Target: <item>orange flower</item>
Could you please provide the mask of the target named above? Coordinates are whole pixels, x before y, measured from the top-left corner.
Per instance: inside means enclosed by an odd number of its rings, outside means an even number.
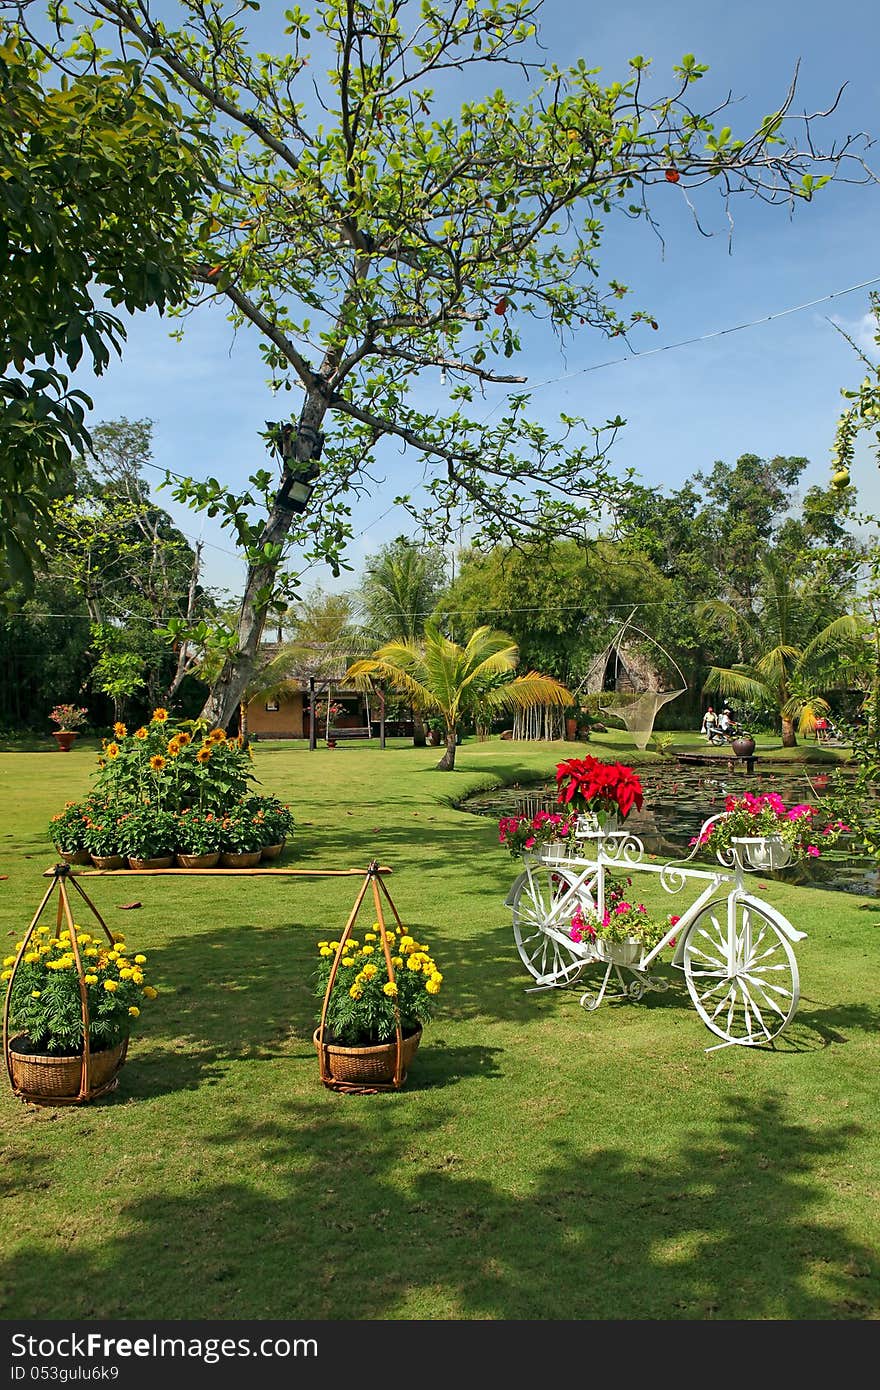
[[[212,751],[211,747],[205,743],[195,757],[200,764],[206,764],[210,759]]]
[[[146,727],[142,726],[135,731],[134,737],[139,740],[147,739],[148,735],[148,731]]]
[[[163,723],[167,721],[168,717],[168,711],[163,707],[158,707],[153,713],[152,718],[152,722]]]
[[[149,761],[151,769],[157,772],[162,770],[166,765],[166,759],[162,756],[157,754],[152,756]]]
[[[167,752],[171,757],[175,757],[180,751],[181,744],[177,738],[172,738],[167,745]]]
[[[117,721],[114,725],[114,733],[117,738],[125,738],[127,734],[127,727],[122,721]]]
[[[218,727],[211,730],[207,737],[207,742],[215,744],[225,742],[227,737],[225,731],[221,728]]]
[[[181,731],[176,736],[178,744],[182,747],[187,746],[191,741],[191,735],[185,731]]]
[[[120,750],[118,744],[114,742],[112,742],[107,745],[106,752],[108,757],[112,759],[118,757]]]

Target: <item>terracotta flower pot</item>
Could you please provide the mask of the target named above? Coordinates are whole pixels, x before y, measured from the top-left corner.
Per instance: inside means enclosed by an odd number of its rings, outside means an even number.
[[[178,867],[193,869],[208,869],[217,867],[220,859],[220,851],[203,854],[177,854],[176,859]]]
[[[59,751],[69,751],[78,736],[78,731],[65,730],[53,731],[53,736],[57,742]]]
[[[261,857],[263,861],[271,861],[279,858],[285,846],[286,840],[280,842],[275,844],[262,846]]]
[[[171,868],[174,864],[174,855],[168,855],[166,856],[158,856],[146,858],[140,858],[132,856],[128,857],[128,867],[133,870],[154,869]]]
[[[334,1081],[357,1085],[387,1085],[393,1082],[397,1050],[396,1041],[361,1047],[348,1047],[329,1041],[323,1048],[319,1038],[319,1028],[313,1033],[313,1041],[319,1057],[323,1049],[326,1055],[330,1078]],[[414,1032],[404,1037],[402,1045],[403,1080],[421,1041],[422,1030],[419,1026]]]
[[[81,849],[71,852],[61,850],[57,845],[56,850],[63,862],[72,865],[89,865],[93,862],[90,854],[86,849]]]
[[[113,1048],[90,1053],[89,1076],[89,1092],[80,1097],[82,1081],[82,1055],[60,1057],[33,1051],[26,1036],[20,1035],[9,1042],[9,1060],[13,1089],[24,1099],[38,1103],[54,1104],[93,1099],[115,1088],[118,1074],[125,1060],[128,1044],[127,1038]]]
[[[108,871],[121,869],[125,866],[125,862],[122,856],[118,854],[103,856],[91,854],[91,862],[96,868]]]
[[[256,867],[261,861],[261,850],[252,852],[244,853],[223,852],[220,856],[220,866],[228,868],[249,868]]]

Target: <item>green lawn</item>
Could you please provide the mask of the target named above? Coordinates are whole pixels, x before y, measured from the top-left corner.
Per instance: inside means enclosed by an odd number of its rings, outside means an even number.
[[[116,1095],[89,1107],[28,1108],[5,1092],[0,1104],[4,1231],[0,1298],[7,1318],[494,1318],[867,1319],[878,1315],[878,981],[876,958],[880,903],[771,882],[766,895],[810,934],[798,948],[803,993],[800,1013],[775,1050],[704,1052],[710,1041],[680,982],[668,994],[586,1015],[571,992],[527,995],[503,899],[517,867],[497,845],[493,823],[455,810],[454,801],[479,786],[544,776],[573,746],[465,742],[455,774],[434,773],[439,750],[345,745],[309,754],[304,744],[260,745],[255,766],[265,788],[291,799],[299,821],[291,861],[303,867],[362,867],[374,856],[395,868],[389,886],[404,921],[430,946],[446,978],[439,1008],[402,1093],[348,1098],[322,1089],[312,1044],[314,944],[343,927],[358,880],[97,878],[86,881],[109,923],[145,952],[162,997],[143,1014]],[[17,939],[45,889],[48,815],[87,786],[95,751],[80,744],[68,755],[15,752],[0,754],[2,934]],[[623,738],[608,735],[577,751],[623,751]]]

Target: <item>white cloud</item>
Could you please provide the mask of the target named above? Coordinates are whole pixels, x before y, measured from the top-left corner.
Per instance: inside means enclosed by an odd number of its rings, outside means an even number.
[[[852,340],[860,351],[870,358],[880,358],[880,347],[877,342],[877,335],[880,330],[880,323],[872,311],[868,311],[859,318],[854,320],[848,320],[840,316],[831,315],[831,322],[843,330]]]

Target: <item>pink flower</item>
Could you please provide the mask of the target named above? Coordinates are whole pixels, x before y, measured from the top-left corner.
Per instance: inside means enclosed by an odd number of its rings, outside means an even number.
[[[820,857],[820,851],[818,847],[814,845],[807,846],[807,854],[813,857]]]

